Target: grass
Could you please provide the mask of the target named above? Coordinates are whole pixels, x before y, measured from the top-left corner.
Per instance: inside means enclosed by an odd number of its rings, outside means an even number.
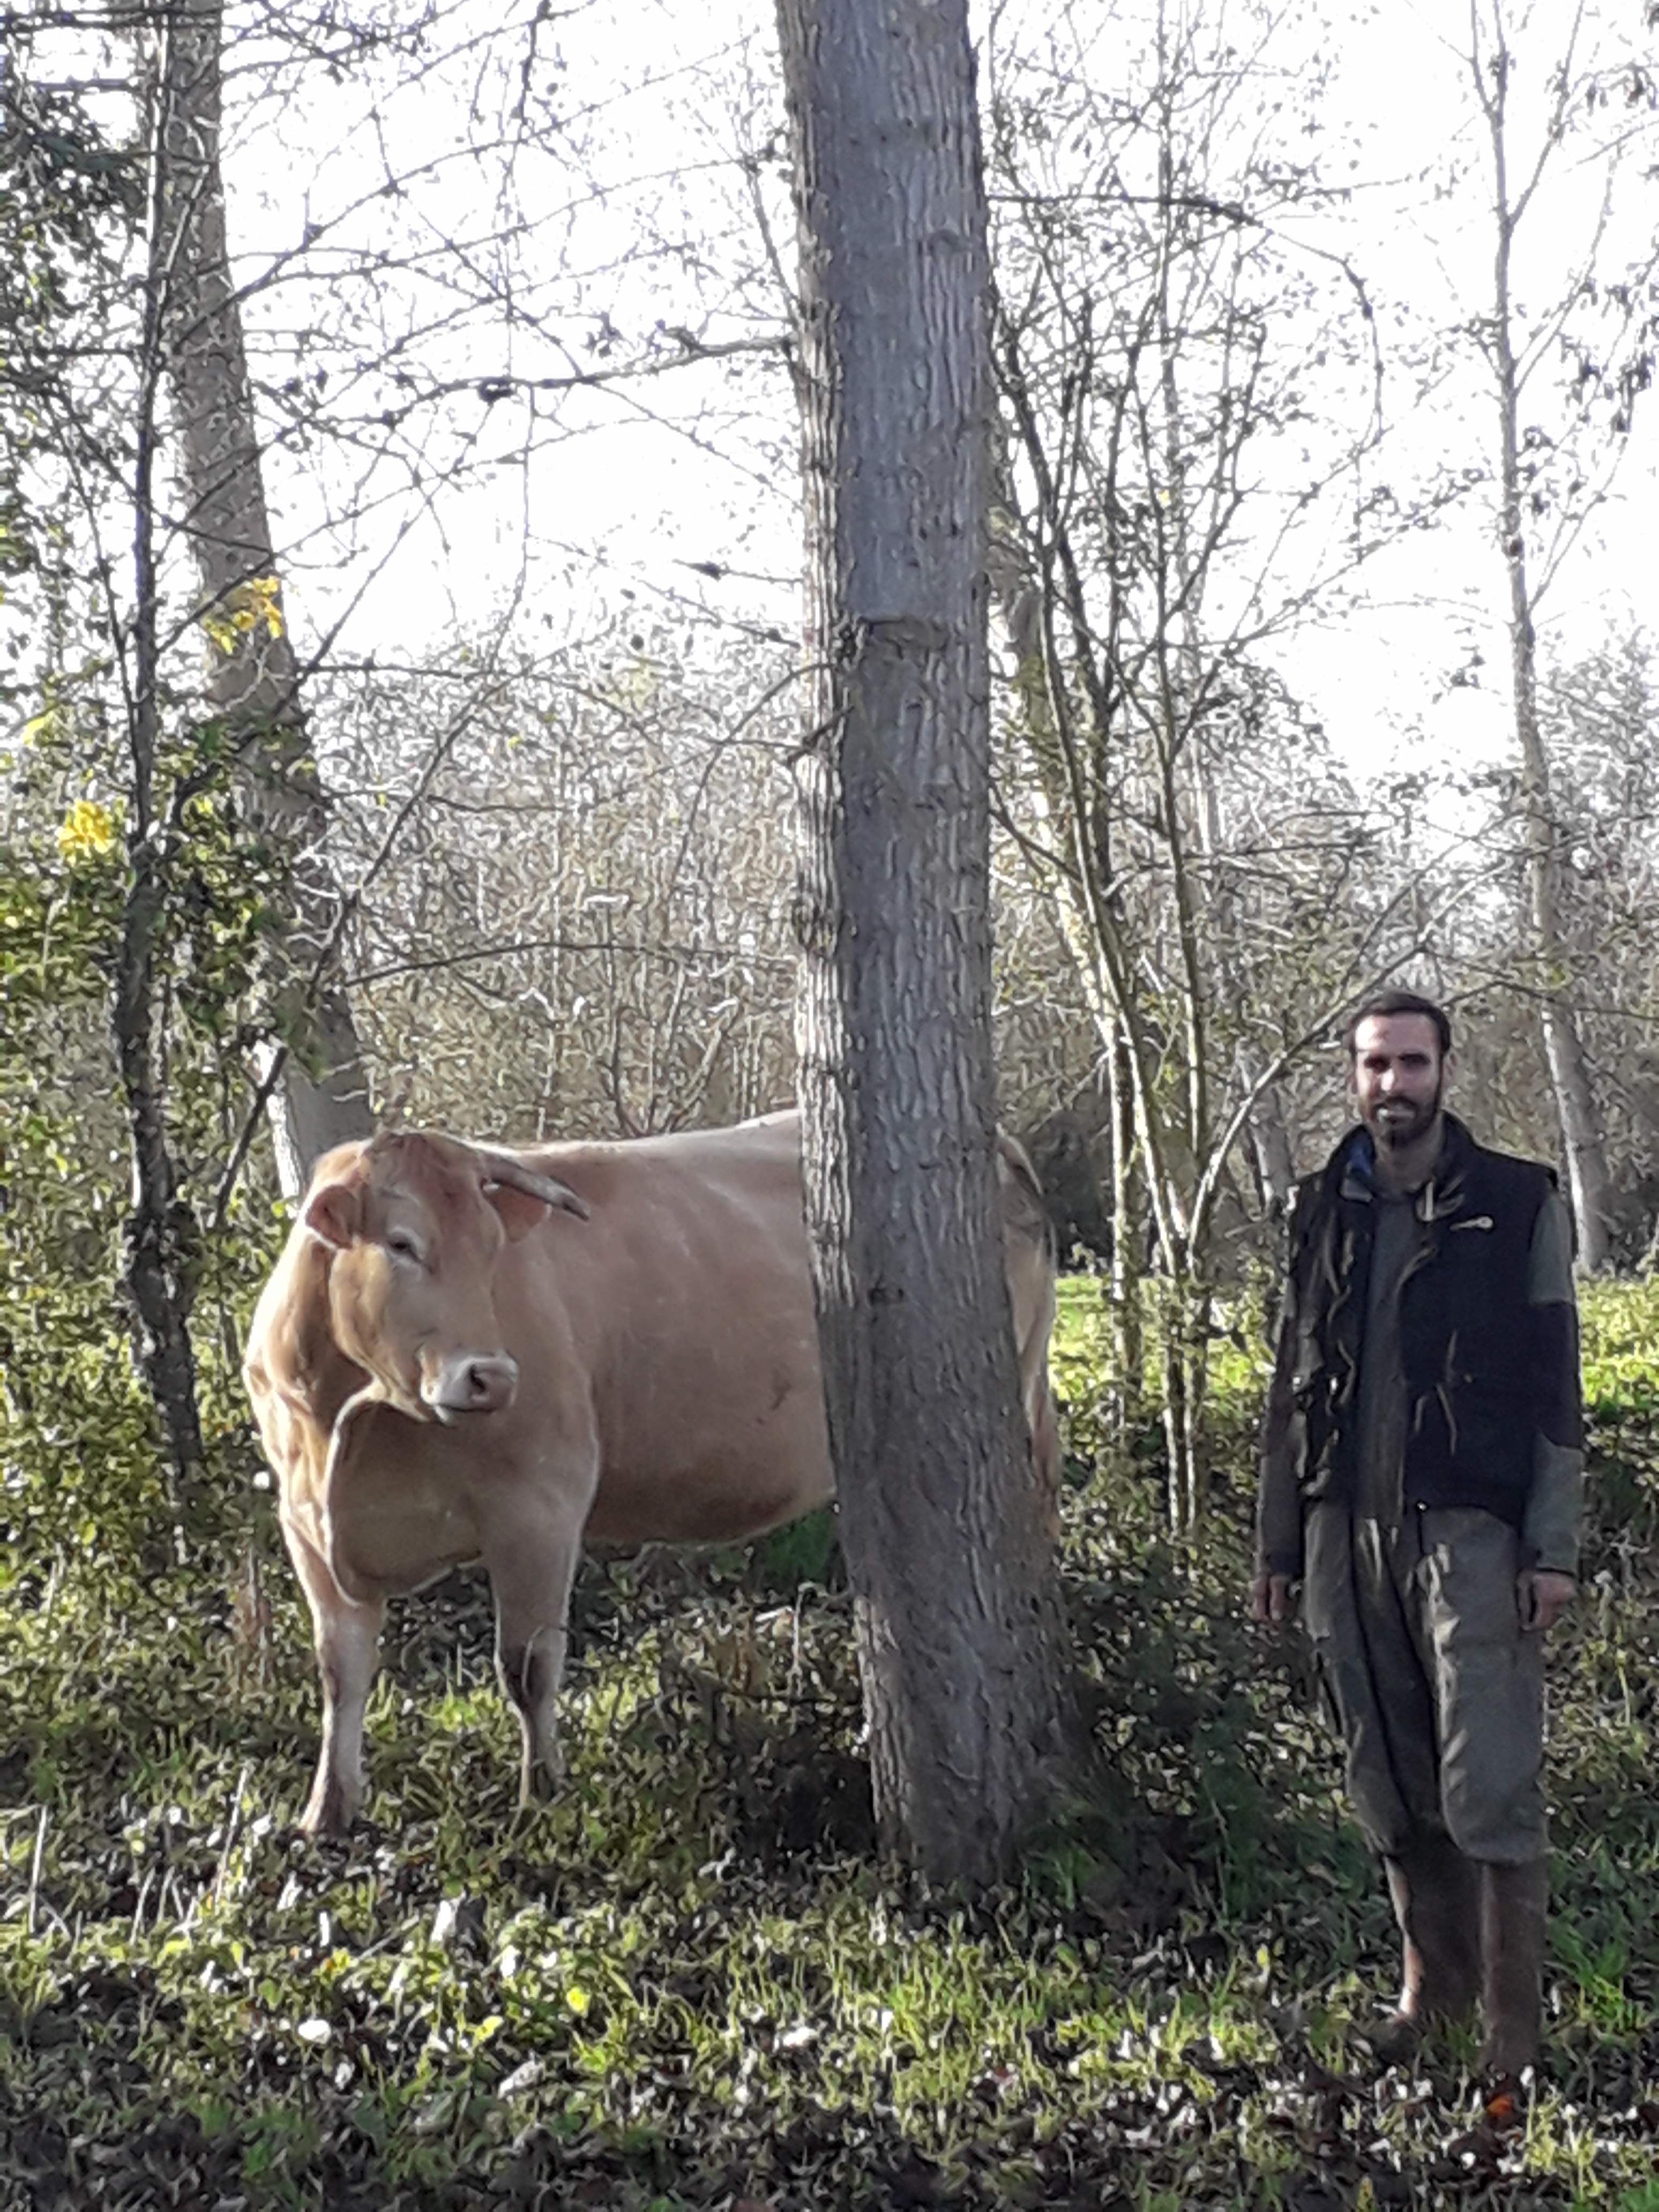
[[[1155,1436],[1118,1462],[1099,1447],[1093,1285],[1066,1285],[1055,1365],[1070,1408],[1066,1576],[1103,1772],[1035,1839],[1018,1885],[979,1902],[930,1893],[873,1847],[848,1606],[823,1523],[747,1558],[650,1555],[584,1571],[567,1711],[570,1781],[557,1806],[518,1815],[514,1735],[490,1678],[487,1592],[466,1577],[395,1610],[370,1723],[373,1820],[343,1845],[310,1845],[291,1831],[315,1749],[316,1693],[305,1624],[284,1569],[265,1560],[274,1618],[263,1644],[240,1633],[225,1572],[141,1582],[114,1560],[19,1576],[0,1626],[7,1707],[0,1745],[0,2206],[605,2206],[617,2212],[937,2207],[1601,2206],[1659,2212],[1659,1942],[1653,1918],[1659,1827],[1651,1790],[1659,1580],[1650,1563],[1659,1502],[1659,1291],[1598,1287],[1586,1304],[1596,1474],[1588,1589],[1554,1663],[1556,1866],[1548,2079],[1517,2137],[1474,2127],[1462,2042],[1418,2074],[1362,2067],[1350,2038],[1393,1966],[1375,1871],[1343,1814],[1301,1647],[1261,1638],[1240,1622],[1257,1365],[1241,1342],[1218,1363],[1209,1519],[1191,1557],[1162,1545]]]

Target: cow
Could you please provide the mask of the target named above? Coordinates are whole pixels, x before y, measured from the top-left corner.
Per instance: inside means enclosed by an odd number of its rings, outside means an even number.
[[[521,1802],[552,1791],[559,1777],[556,1711],[571,1587],[583,1544],[749,1540],[826,1503],[833,1487],[804,1223],[799,1119],[792,1112],[717,1130],[506,1151],[428,1133],[385,1132],[327,1153],[253,1316],[243,1371],[278,1489],[281,1529],[312,1613],[323,1699],[321,1756],[301,1826],[310,1833],[343,1832],[363,1802],[362,1727],[387,1597],[416,1590],[457,1565],[481,1559],[493,1587],[499,1679],[521,1723]],[[998,1146],[999,1202],[1022,1392],[1038,1483],[1050,1505],[1057,1492],[1057,1442],[1046,1365],[1054,1310],[1054,1255],[1038,1188],[1023,1152],[1006,1136]]]

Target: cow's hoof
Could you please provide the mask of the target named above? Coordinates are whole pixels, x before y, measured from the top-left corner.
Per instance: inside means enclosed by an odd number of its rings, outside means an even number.
[[[341,1797],[331,1796],[308,1803],[298,1823],[301,1832],[314,1840],[343,1839],[349,1832],[354,1822],[356,1808],[347,1805]]]
[[[1425,2037],[1422,2022],[1404,2012],[1395,2011],[1380,2021],[1359,2030],[1360,2036],[1377,2061],[1384,2065],[1407,2063],[1415,2056]]]
[[[1528,2106],[1528,2078],[1525,2073],[1486,2070],[1480,2083],[1482,2118],[1486,2125],[1501,2133],[1523,2125]]]
[[[533,1805],[551,1803],[560,1795],[562,1784],[562,1770],[561,1766],[538,1762],[522,1770],[520,1797],[520,1810],[529,1810]]]

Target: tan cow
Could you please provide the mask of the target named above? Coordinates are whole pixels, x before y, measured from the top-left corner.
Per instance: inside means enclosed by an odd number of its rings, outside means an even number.
[[[524,1796],[550,1792],[557,1778],[556,1713],[569,1594],[582,1542],[749,1539],[823,1504],[833,1491],[803,1223],[799,1123],[793,1113],[724,1129],[612,1143],[565,1143],[508,1153],[427,1133],[384,1133],[326,1155],[254,1316],[244,1371],[279,1489],[282,1529],[312,1611],[325,1705],[322,1752],[302,1826],[329,1833],[348,1826],[363,1799],[362,1725],[387,1596],[416,1589],[456,1564],[482,1559],[494,1588],[500,1678],[522,1722]],[[1040,1480],[1053,1499],[1058,1453],[1046,1369],[1054,1301],[1052,1250],[1040,1198],[1023,1153],[1001,1139],[1000,1199],[1023,1393]]]

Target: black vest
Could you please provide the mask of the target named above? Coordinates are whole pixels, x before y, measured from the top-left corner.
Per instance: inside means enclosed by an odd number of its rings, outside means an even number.
[[[1406,1501],[1431,1507],[1482,1507],[1520,1528],[1534,1476],[1534,1441],[1544,1426],[1559,1359],[1552,1335],[1553,1310],[1528,1304],[1528,1268],[1534,1227],[1556,1180],[1549,1168],[1480,1147],[1460,1122],[1448,1115],[1446,1141],[1433,1177],[1417,1201],[1430,1225],[1425,1247],[1401,1279],[1399,1320],[1401,1356],[1409,1402],[1403,1473]],[[1358,1373],[1377,1206],[1353,1168],[1354,1135],[1348,1137],[1322,1173],[1300,1186],[1293,1219],[1291,1266],[1297,1327],[1294,1402],[1304,1427],[1299,1467],[1304,1488],[1316,1493],[1351,1494]]]

